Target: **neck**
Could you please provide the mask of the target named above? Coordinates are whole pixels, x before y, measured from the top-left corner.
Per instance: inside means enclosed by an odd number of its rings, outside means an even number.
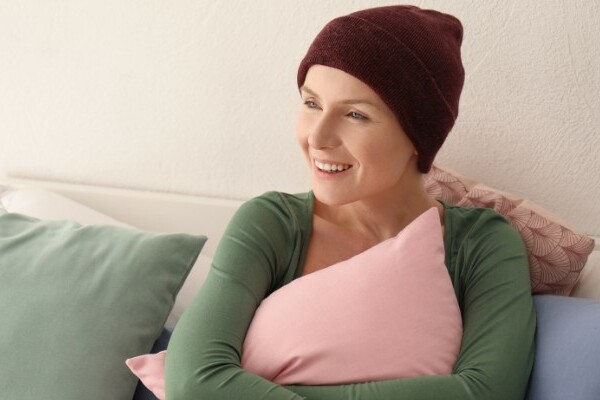
[[[424,185],[422,175],[418,173],[405,179],[393,188],[385,192],[347,204],[333,206],[324,204],[315,199],[315,215],[337,226],[355,231],[368,240],[377,243],[394,236],[424,212],[433,207],[438,208],[443,226],[443,206],[427,194]]]

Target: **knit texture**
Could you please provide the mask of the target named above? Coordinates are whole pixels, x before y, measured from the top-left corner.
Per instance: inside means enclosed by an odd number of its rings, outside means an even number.
[[[460,51],[463,35],[462,25],[456,17],[433,10],[426,10],[413,6],[387,6],[363,10],[331,20],[316,37],[299,66],[297,78],[298,88],[302,87],[309,69],[314,63],[339,69],[354,76],[371,87],[394,113],[406,134],[412,141],[419,154],[418,161],[419,170],[424,173],[428,172],[435,157],[453,126],[458,114],[459,100],[464,82],[464,72]]]

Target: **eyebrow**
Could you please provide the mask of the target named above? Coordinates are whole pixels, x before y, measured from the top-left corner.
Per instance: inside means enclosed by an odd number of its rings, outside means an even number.
[[[342,104],[366,104],[371,106],[379,110],[380,108],[379,106],[370,101],[363,99],[348,99],[340,102]],[[314,91],[307,87],[307,86],[303,85],[299,90],[304,91],[311,95],[318,97],[320,97]]]

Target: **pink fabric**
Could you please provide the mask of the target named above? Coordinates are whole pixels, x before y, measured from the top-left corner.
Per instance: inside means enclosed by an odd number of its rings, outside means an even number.
[[[462,337],[462,321],[459,307],[447,269],[444,263],[445,255],[438,209],[432,208],[417,218],[397,235],[349,259],[296,279],[266,297],[256,311],[244,342],[241,363],[243,368],[279,384],[336,384],[382,380],[415,376],[451,373],[459,351]],[[162,370],[153,363],[164,363],[164,357],[146,355],[141,369],[133,370],[150,390],[162,389]],[[143,380],[143,376],[159,372],[161,376]]]
[[[434,207],[421,215],[397,235],[349,259],[296,279],[264,299],[254,316],[245,340],[242,361],[244,368],[279,384],[335,384],[381,380],[412,376],[451,373],[460,347],[462,332],[460,311],[444,259],[445,255],[438,211]]]
[[[425,180],[427,192],[435,198],[463,207],[480,207],[491,208],[502,214],[521,235],[527,248],[529,257],[532,292],[538,294],[546,294],[569,295],[576,284],[588,257],[594,249],[594,240],[587,236],[576,232],[558,217],[531,201],[484,185],[472,179],[434,165]]]
[[[159,400],[164,400],[165,398],[164,371],[166,351],[164,351],[154,354],[147,354],[132,358],[126,360],[126,364],[129,368],[142,382]]]

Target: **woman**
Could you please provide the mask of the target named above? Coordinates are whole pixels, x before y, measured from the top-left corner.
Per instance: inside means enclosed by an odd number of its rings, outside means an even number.
[[[270,192],[246,202],[233,218],[221,242],[205,285],[180,321],[170,342],[166,366],[167,399],[411,399],[523,399],[533,362],[535,318],[530,289],[527,255],[521,238],[502,217],[490,210],[454,207],[427,196],[422,180],[456,119],[464,75],[460,54],[463,27],[453,16],[409,6],[392,6],[363,10],[331,21],[316,38],[298,69],[298,84],[302,100],[296,135],[312,172],[312,192],[294,195]],[[463,317],[462,344],[453,374],[417,377],[356,384],[321,386],[280,386],[240,368],[241,349],[247,329],[260,302],[273,291],[299,277],[344,260],[396,235],[418,216],[434,206],[438,210],[443,231],[447,266]]]

